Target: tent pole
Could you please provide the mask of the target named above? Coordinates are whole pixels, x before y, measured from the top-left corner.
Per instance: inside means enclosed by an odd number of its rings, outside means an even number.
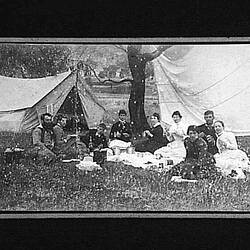
[[[77,83],[79,79],[79,69],[76,69],[76,74],[75,89],[75,100],[74,104],[75,104],[74,110],[75,122],[75,128],[76,132],[75,130],[76,136],[76,147],[78,153],[79,149],[78,151],[78,145],[77,143],[79,140],[78,122],[77,107],[77,101],[78,101],[77,97],[78,91],[78,87]],[[82,157],[78,154],[77,158],[81,158]]]
[[[77,93],[78,91],[77,86],[78,88],[77,84],[79,77],[79,70],[77,69],[76,79],[75,84],[75,103],[74,101],[75,105],[74,110],[74,114],[77,119],[76,120],[76,133],[78,136],[78,129],[77,125],[78,121],[77,108]]]

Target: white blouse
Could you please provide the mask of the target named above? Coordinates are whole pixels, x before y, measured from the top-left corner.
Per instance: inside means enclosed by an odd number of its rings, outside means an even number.
[[[179,137],[180,140],[184,140],[185,136],[186,138],[187,132],[187,125],[181,121],[179,123],[175,123],[172,125],[171,126],[169,130],[170,136],[172,136],[176,141]]]
[[[219,153],[222,153],[223,151],[230,150],[234,150],[238,149],[237,141],[236,140],[235,135],[231,132],[227,132],[223,131],[218,137],[216,143],[217,147],[219,151]]]

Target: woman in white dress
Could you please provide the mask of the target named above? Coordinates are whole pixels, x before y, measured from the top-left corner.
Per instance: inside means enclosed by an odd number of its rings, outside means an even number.
[[[157,150],[156,150],[154,154],[159,154],[163,156],[164,157],[168,157],[172,159],[173,159],[175,165],[176,164],[182,161],[183,161],[186,155],[186,151],[184,145],[184,139],[186,138],[187,134],[187,125],[183,123],[182,118],[182,116],[179,111],[175,111],[174,113],[173,111],[172,117],[174,122],[166,133],[169,143],[168,145]]]
[[[224,131],[224,123],[221,121],[216,121],[214,124],[215,129],[217,136],[217,140],[216,142],[219,153],[215,154],[216,165],[224,176],[229,176],[236,179],[242,179],[246,178],[245,174],[244,174],[243,170],[250,171],[249,164],[249,160],[247,156],[243,151],[238,149],[238,147],[236,139],[233,133]]]

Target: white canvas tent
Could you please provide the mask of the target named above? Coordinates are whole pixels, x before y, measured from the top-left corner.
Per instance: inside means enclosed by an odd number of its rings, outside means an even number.
[[[73,88],[77,89],[77,95],[79,96],[81,108],[82,108],[84,117],[87,123],[88,127],[94,127],[99,123],[103,116],[105,110],[98,102],[96,98],[82,76],[77,71],[69,72],[71,71],[53,76],[35,79],[20,79],[0,76],[0,87],[1,91],[0,96],[0,131],[29,132],[36,126],[39,124],[40,114],[47,112],[56,115],[59,110],[65,102]]]
[[[170,48],[163,54],[154,61],[154,66],[155,74],[159,96],[159,101],[162,120],[167,123],[172,122],[171,115],[173,111],[178,110],[182,113],[183,117],[187,124],[193,124],[197,125],[203,123],[203,114],[205,110],[214,110],[216,118],[224,121],[227,130],[232,131],[237,135],[250,135],[250,46],[246,44],[244,45],[235,44],[235,45],[177,45]],[[154,46],[149,49],[152,50]]]

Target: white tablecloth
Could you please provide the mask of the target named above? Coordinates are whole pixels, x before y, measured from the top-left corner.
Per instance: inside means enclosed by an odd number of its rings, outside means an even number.
[[[124,152],[119,155],[108,155],[107,157],[107,161],[119,162],[123,162],[124,164],[131,165],[134,167],[146,169],[153,169],[157,171],[167,171],[172,168],[173,165],[167,165],[167,160],[168,162],[169,158],[166,158],[156,159],[156,156],[148,152],[144,153],[141,153],[137,152],[134,154],[128,154]]]

